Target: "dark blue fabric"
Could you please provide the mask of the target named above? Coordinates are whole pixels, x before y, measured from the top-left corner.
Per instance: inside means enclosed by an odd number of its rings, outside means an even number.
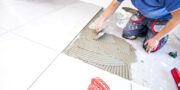
[[[165,18],[169,18],[168,19],[172,18],[171,12],[176,10],[180,8],[180,0],[131,0],[133,4],[145,17],[153,19]],[[119,0],[117,1],[121,1],[123,0]]]
[[[166,0],[165,5],[166,9],[170,12],[175,11],[175,10],[180,8],[180,0]]]
[[[119,2],[125,1],[123,0],[116,0]]]
[[[156,35],[153,31],[152,28],[154,26],[153,23],[154,23],[154,19],[150,19],[145,17],[145,18],[141,20],[141,21],[137,23],[130,20],[126,25],[126,26],[123,30],[123,32],[122,36],[127,39],[129,39],[129,37],[133,36],[140,37],[145,36],[145,37],[144,43],[148,40]],[[165,26],[168,22],[170,20],[166,19],[157,19],[155,25],[161,25]],[[161,42],[161,46],[158,48],[160,49],[165,45],[168,39],[168,35],[164,37],[159,41]],[[133,16],[137,16],[138,18],[138,19],[142,16],[141,13],[138,12],[131,17],[132,18]],[[143,44],[144,49],[146,49],[147,45],[145,45]],[[160,27],[158,31],[160,30],[161,32]]]

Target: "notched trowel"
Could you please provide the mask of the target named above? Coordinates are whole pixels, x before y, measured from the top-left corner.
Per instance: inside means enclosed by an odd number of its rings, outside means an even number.
[[[105,34],[106,34],[104,29],[101,30],[101,31],[97,33],[97,35],[95,39],[98,40],[105,36]]]

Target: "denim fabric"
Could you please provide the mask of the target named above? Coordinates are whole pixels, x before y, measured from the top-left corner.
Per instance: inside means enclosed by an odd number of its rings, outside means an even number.
[[[145,17],[139,12],[138,12],[132,16],[130,20],[127,24],[125,28],[124,27],[122,36],[126,38],[126,37],[135,36],[145,36],[144,44],[147,40],[148,40],[155,36],[158,32],[162,30],[169,20],[167,19],[150,19]],[[168,35],[166,36],[159,41],[159,45],[161,42],[161,44],[158,48],[157,50],[161,49],[166,43],[168,39]],[[145,48],[146,50],[146,45],[145,47],[143,43],[144,50]]]

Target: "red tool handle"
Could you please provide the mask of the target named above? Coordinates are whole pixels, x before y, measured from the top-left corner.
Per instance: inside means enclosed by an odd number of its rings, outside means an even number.
[[[175,68],[171,70],[171,73],[173,77],[178,88],[178,90],[180,90],[180,84],[179,86],[180,82],[180,73],[177,68]]]
[[[101,79],[99,77],[95,77],[97,78],[93,78],[91,81],[91,84],[89,85],[88,90],[110,90],[109,86]]]

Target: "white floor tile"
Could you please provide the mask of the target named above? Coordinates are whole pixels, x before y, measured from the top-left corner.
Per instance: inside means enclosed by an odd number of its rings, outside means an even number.
[[[1,6],[0,7],[6,7],[14,5],[19,5],[25,3],[23,2],[27,2],[27,0],[1,0],[0,3]]]
[[[1,0],[0,3],[2,6],[7,6],[18,5],[28,3],[32,3],[43,4],[47,4],[52,6],[56,6],[60,7],[57,5],[68,5],[77,1],[80,1],[78,0]]]
[[[6,33],[7,31],[0,29],[0,36]]]
[[[103,79],[109,86],[111,90],[130,90],[131,86],[130,81],[124,79],[115,75],[111,74],[107,72],[92,66],[81,61],[65,55],[63,54],[61,54],[56,60],[49,68],[37,81],[30,89],[31,90],[87,90],[88,87],[91,82],[91,79],[94,77],[99,77]]]
[[[10,5],[5,2],[9,0],[0,0],[0,9],[6,7]]]
[[[26,90],[29,86],[48,65],[54,59],[58,52],[55,52],[49,49],[43,47],[37,44],[31,42],[25,39],[23,39],[14,35],[10,33],[7,34],[0,37],[0,90]]]
[[[58,0],[51,0],[53,1],[47,0],[15,0],[10,0],[6,1],[1,1],[1,4],[7,7],[3,8],[0,8],[0,27],[2,27],[8,29],[14,29],[19,27],[31,21],[32,20],[36,20],[38,18],[42,17],[44,15],[62,8],[70,4],[75,1],[73,1],[71,0],[65,3],[62,2],[65,0],[61,0],[61,4],[59,0],[59,3]],[[70,2],[71,1],[73,2]]]
[[[42,44],[60,51],[62,51],[84,27],[94,16],[101,8],[97,6],[90,4],[81,2],[77,2],[62,9],[58,11],[40,19],[25,26],[15,31],[18,34],[28,38],[34,41],[38,42]]]
[[[151,90],[147,88],[137,84],[133,82],[132,83],[132,90]]]

